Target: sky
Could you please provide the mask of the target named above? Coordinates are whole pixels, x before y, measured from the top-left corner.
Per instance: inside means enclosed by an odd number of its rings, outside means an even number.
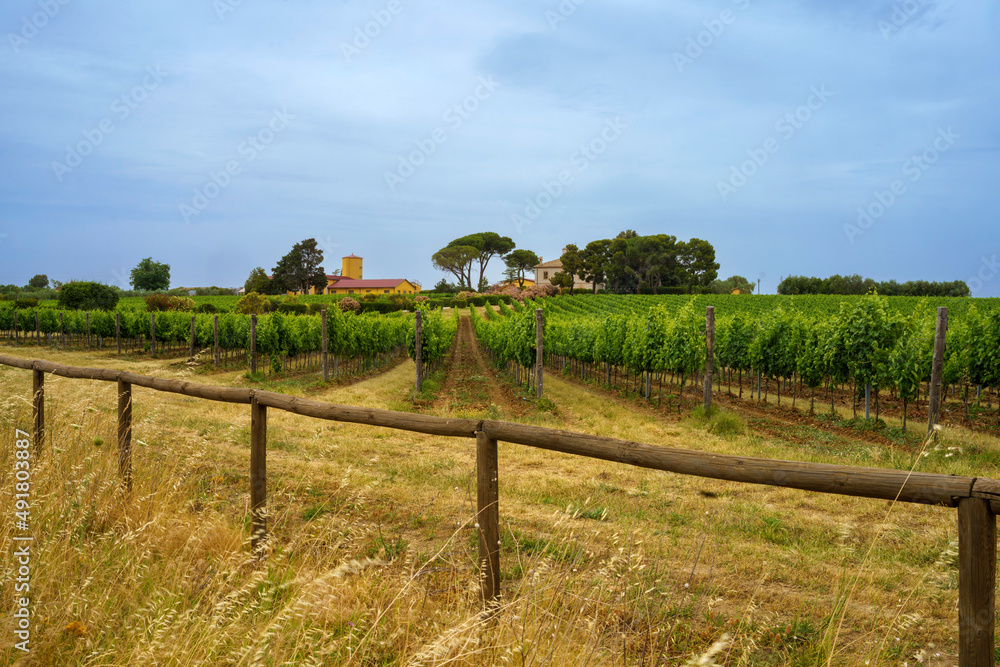
[[[573,0],[431,3],[414,0],[184,0],[160,1],[5,0],[0,9],[0,284],[23,284],[40,272],[55,280],[95,280],[128,288],[129,271],[145,256],[170,265],[172,286],[241,286],[255,266],[270,270],[299,240],[317,238],[329,273],[350,253],[365,257],[365,278],[409,278],[428,288],[447,275],[433,268],[430,256],[458,236],[492,230],[551,260],[568,244],[613,237],[624,229],[708,240],[716,249],[720,278],[741,274],[772,294],[784,275],[859,274],[879,280],[966,280],[976,296],[1000,296],[1000,185],[1000,3],[990,0],[717,0],[713,1]],[[486,273],[498,281],[504,266],[495,258]]]

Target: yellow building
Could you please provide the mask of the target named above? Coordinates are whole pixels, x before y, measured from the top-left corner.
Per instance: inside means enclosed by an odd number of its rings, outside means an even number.
[[[363,279],[363,258],[353,255],[342,257],[342,266],[341,275],[326,275],[327,285],[321,292],[317,292],[315,288],[310,288],[307,294],[350,294],[354,295],[373,294],[415,294],[421,292],[421,284],[405,279]],[[287,294],[298,295],[301,291],[291,291]]]
[[[535,285],[535,279],[525,277],[523,280],[523,288],[531,287]],[[520,286],[521,282],[517,279],[512,279],[503,281],[503,284],[510,284]]]

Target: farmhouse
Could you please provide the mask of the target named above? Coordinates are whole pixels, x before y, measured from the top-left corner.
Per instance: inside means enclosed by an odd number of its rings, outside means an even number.
[[[562,273],[562,264],[561,259],[557,259],[546,262],[542,262],[540,257],[540,263],[534,266],[535,274],[534,284],[541,285],[551,284],[551,277],[558,273]],[[584,281],[580,276],[574,276],[573,289],[593,289],[593,283]],[[603,289],[605,284],[599,283],[596,289]],[[563,248],[561,255],[566,252],[566,248]]]
[[[310,288],[308,294],[391,294],[396,293],[415,294],[421,291],[421,286],[419,282],[401,278],[393,279],[363,279],[363,258],[352,254],[342,258],[342,269],[340,275],[326,275],[327,286],[318,292],[315,288]],[[300,291],[291,291],[287,294],[300,294]]]

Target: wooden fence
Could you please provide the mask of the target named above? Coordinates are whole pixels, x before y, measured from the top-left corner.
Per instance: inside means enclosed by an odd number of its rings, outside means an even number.
[[[251,549],[258,550],[266,536],[266,467],[267,409],[272,408],[321,419],[364,424],[435,435],[475,439],[477,456],[477,510],[482,598],[486,604],[494,603],[500,594],[499,543],[499,495],[497,441],[501,441],[687,475],[852,496],[957,508],[959,537],[959,650],[961,667],[994,666],[995,589],[996,581],[996,514],[1000,509],[1000,482],[990,479],[885,469],[754,458],[695,451],[494,420],[455,419],[370,408],[337,405],[250,388],[225,388],[113,370],[65,366],[42,360],[29,360],[0,355],[0,364],[33,371],[33,432],[36,456],[42,455],[45,434],[45,374],[118,383],[118,453],[123,486],[130,489],[132,477],[131,434],[133,385],[205,399],[250,405],[251,420],[250,441]]]

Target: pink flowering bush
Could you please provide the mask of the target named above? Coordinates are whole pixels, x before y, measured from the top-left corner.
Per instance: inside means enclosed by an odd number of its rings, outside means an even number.
[[[341,310],[345,312],[352,312],[357,313],[360,308],[359,302],[354,299],[350,297],[345,297],[338,302],[338,305]]]
[[[527,287],[522,290],[515,283],[499,283],[494,285],[488,290],[487,294],[494,294],[505,295],[517,300],[522,301],[527,298],[533,299],[548,296],[558,295],[561,289],[550,284],[536,285]]]

